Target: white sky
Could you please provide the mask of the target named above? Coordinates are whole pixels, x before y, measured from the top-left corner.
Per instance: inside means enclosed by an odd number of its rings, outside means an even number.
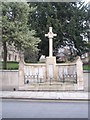
[[[85,1],[86,5],[90,0],[82,0]]]

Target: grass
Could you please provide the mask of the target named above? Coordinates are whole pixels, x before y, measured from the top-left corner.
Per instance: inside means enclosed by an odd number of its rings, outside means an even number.
[[[17,70],[19,67],[19,63],[18,62],[8,61],[7,64],[7,69],[10,70]],[[1,67],[2,66],[0,69],[2,68],[3,70],[3,62],[0,62],[1,65],[2,63]]]
[[[19,67],[19,63],[17,62],[12,61],[8,61],[7,64],[7,69],[10,70],[18,70]],[[83,70],[90,70],[90,65],[83,65]],[[3,70],[3,68],[2,65],[3,67],[3,62],[0,62],[0,70],[2,68]]]
[[[90,65],[83,65],[83,70],[90,70]]]
[[[9,68],[14,69],[18,69],[19,65],[18,67],[18,62],[10,62],[12,63],[8,62],[7,63],[7,69],[11,69]]]

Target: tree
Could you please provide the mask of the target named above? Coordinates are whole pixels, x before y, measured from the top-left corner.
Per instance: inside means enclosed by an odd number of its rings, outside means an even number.
[[[38,51],[33,51],[35,50],[29,48],[27,49],[26,49],[24,54],[25,62],[30,63],[36,63],[38,60]]]
[[[39,43],[39,47],[41,54],[45,54],[47,57],[48,53],[48,40],[49,39],[45,38],[44,33],[45,35],[48,31],[49,26],[52,26],[53,28],[53,32],[58,34],[56,38],[54,38],[54,53],[57,53],[59,47],[60,48],[62,46],[69,46],[71,51],[71,54],[72,56],[74,52],[74,55],[81,55],[87,51],[88,51],[88,46],[87,42],[83,40],[83,37],[87,38],[87,31],[88,27],[87,20],[88,22],[87,15],[88,13],[87,6],[86,6],[81,2],[80,1],[77,5],[77,2],[69,3],[62,3],[58,2],[54,3],[53,2],[49,3],[33,3],[29,5],[30,7],[33,6],[37,8],[30,14],[28,23],[30,24],[29,26],[37,31],[37,36],[41,38],[41,42]]]
[[[2,11],[1,4],[1,0],[0,3],[0,39],[1,37],[2,30],[1,29],[2,24],[1,23],[2,19],[1,15]]]
[[[30,32],[28,25],[27,26],[28,16],[29,12],[33,10],[34,9],[30,9],[27,3],[22,3],[18,2],[20,3],[15,2],[15,3],[10,2],[6,3],[6,2],[4,3],[3,1],[2,6],[2,41],[4,52],[4,69],[6,69],[7,53],[7,45],[10,45],[14,44],[14,45],[19,52],[20,50],[20,52],[25,50],[25,49],[30,47],[30,48],[34,50],[38,50],[37,46],[40,41],[40,39],[35,37],[35,33],[36,34],[34,30],[31,30]]]

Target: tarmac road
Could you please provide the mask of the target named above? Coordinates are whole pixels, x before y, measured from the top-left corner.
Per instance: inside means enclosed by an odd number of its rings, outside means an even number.
[[[40,101],[28,101],[14,100],[16,99],[12,100],[10,100],[6,99],[8,100],[3,100],[2,103],[2,117],[5,118],[88,118],[88,102],[54,102],[46,101],[48,102]]]

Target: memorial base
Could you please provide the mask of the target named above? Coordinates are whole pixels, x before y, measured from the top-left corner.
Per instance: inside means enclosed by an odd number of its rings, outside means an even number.
[[[48,80],[52,80],[52,81],[56,79],[56,57],[46,57],[46,79]]]

